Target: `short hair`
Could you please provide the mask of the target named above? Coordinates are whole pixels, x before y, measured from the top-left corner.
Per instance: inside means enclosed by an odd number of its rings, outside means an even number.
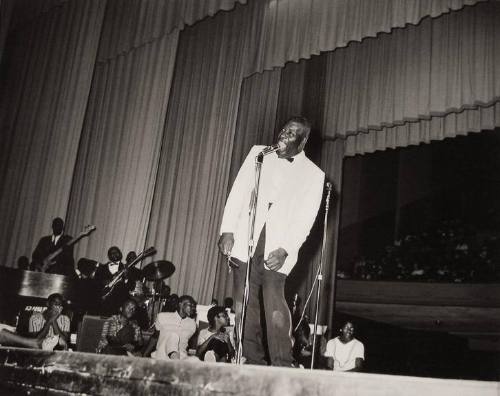
[[[64,226],[64,221],[61,217],[57,217],[53,219],[52,224],[58,223],[62,223]]]
[[[207,313],[207,317],[209,325],[212,326],[215,324],[215,319],[220,313],[224,313],[225,312],[225,308],[221,306],[214,306],[210,308]]]
[[[64,303],[64,297],[59,293],[54,293],[50,295],[49,295],[47,299],[47,303],[49,303],[49,304],[54,301],[54,300],[59,299]]]
[[[353,321],[351,320],[343,320],[341,323],[341,325],[339,329],[342,330],[347,324],[351,324],[351,327],[352,325],[353,329],[355,329],[355,325]]]
[[[224,300],[224,305],[226,308],[230,308],[234,305],[234,301],[232,297],[226,297]]]
[[[293,116],[285,122],[285,125],[291,122],[294,122],[302,125],[303,127],[303,131],[305,132],[305,136],[306,138],[309,136],[312,126],[309,120],[306,118],[302,116]]]
[[[127,297],[122,303],[121,305],[122,309],[127,303],[133,303],[136,307],[137,309],[138,305],[138,302],[132,298],[131,297]]]
[[[188,295],[183,295],[178,298],[178,304],[180,304],[185,301],[187,300],[192,303],[190,304],[196,305],[196,302],[192,296]]]
[[[111,246],[108,250],[108,255],[110,254],[112,250],[118,250],[120,253],[121,255],[122,253],[118,246]]]

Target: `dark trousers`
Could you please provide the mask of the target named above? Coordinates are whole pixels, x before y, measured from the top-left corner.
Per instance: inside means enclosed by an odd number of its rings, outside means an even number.
[[[291,315],[284,296],[284,290],[286,275],[273,271],[264,268],[265,225],[255,249],[254,257],[251,261],[249,301],[247,307],[243,339],[243,355],[249,364],[267,364],[265,358],[264,339],[266,335],[270,362],[274,366],[281,366],[290,367],[293,361],[292,352],[291,323]],[[236,329],[240,321],[246,273],[246,263],[233,259],[239,264],[239,268],[234,268],[234,295],[236,302]],[[264,311],[265,329],[261,320],[261,306]]]

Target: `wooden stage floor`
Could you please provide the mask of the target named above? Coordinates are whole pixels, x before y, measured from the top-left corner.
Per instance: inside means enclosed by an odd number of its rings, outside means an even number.
[[[272,395],[282,396],[311,395],[356,396],[368,395],[373,396],[435,396],[500,396],[500,382],[490,382],[409,377],[359,373],[336,373],[328,371],[265,367],[246,365],[240,366],[218,363],[207,363],[195,361],[161,362],[146,358],[135,358],[99,355],[75,352],[49,352],[25,349],[0,347],[0,395],[72,395],[76,394],[103,395],[255,395],[263,396]]]

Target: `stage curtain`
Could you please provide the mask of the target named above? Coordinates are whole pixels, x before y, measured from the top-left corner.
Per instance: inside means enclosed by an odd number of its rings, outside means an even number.
[[[0,196],[0,241],[1,265],[14,266],[16,256],[30,255],[39,238],[49,233],[52,218],[58,216],[65,217],[80,136],[92,75],[105,7],[104,0],[82,1],[68,1],[35,15],[24,24],[15,23],[15,32],[8,37],[5,48],[0,101],[0,128],[2,132],[2,144],[0,148],[0,177],[2,181]]]
[[[233,8],[236,1],[162,1],[112,0],[108,4],[103,26],[96,68],[80,145],[68,215],[69,222],[80,228],[89,223],[97,225],[97,231],[89,238],[82,241],[75,249],[75,257],[91,257],[103,262],[107,260],[106,254],[109,247],[116,244],[125,254],[131,250],[140,251],[144,249],[155,185],[167,109],[180,30],[187,24],[193,23],[220,10]]]
[[[500,23],[500,2],[483,3],[433,19],[425,19],[418,25],[395,31],[389,35],[384,34],[375,39],[367,39],[360,43],[353,43],[347,48],[328,53],[327,89],[336,93],[326,105],[330,129],[323,131],[326,138],[345,137],[356,133],[382,129],[433,117],[493,104],[500,99],[500,82],[497,69],[500,62]]]
[[[88,238],[80,242],[75,249],[75,257],[89,257],[101,261],[107,261],[107,248],[116,244],[125,254],[131,250],[143,250],[155,184],[163,131],[178,38],[178,30],[169,34],[126,53],[98,63],[95,72],[79,150],[68,213],[68,220],[76,230],[87,224],[95,224],[98,230]]]
[[[383,129],[379,131],[375,130],[371,130],[367,133],[360,133],[356,135],[348,136],[346,140],[346,156],[369,153],[390,148],[394,148],[403,147],[425,143],[429,143],[434,140],[441,140],[471,133],[477,133],[486,130],[492,130],[500,126],[500,102],[497,102],[492,105],[475,109],[466,109],[459,113],[451,113],[443,117],[437,116],[433,117],[429,120],[422,120],[418,122],[410,122],[403,125]]]
[[[14,0],[5,0],[0,2],[0,63],[1,65],[4,47],[7,36],[9,29],[12,16],[12,12],[14,7]]]
[[[103,27],[103,33],[99,50],[99,59],[112,58],[119,54],[124,53],[169,34],[175,30],[181,31],[185,25],[191,25],[208,16],[212,16],[222,10],[227,11],[233,9],[236,3],[246,3],[246,0],[124,0],[108,0],[107,18]]]
[[[281,69],[257,73],[243,80],[235,132],[232,156],[230,165],[229,180],[231,186],[236,176],[240,167],[252,146],[258,144],[271,145],[275,140],[277,128],[276,123],[276,116],[281,74]],[[227,261],[220,256],[217,271],[213,295],[217,297],[221,303],[226,296],[232,296],[232,276],[228,272]],[[224,202],[227,197],[223,197]]]
[[[375,37],[382,32],[390,32],[395,28],[402,28],[410,24],[417,24],[425,17],[436,17],[444,13],[460,9],[467,5],[477,4],[478,0],[410,0],[406,1],[390,0],[309,0],[258,0],[263,8],[263,13],[260,22],[261,26],[256,40],[258,45],[253,47],[255,54],[250,58],[245,70],[245,75],[281,66],[290,61],[295,62],[336,48],[345,47],[352,41],[360,41],[368,37]]]
[[[176,267],[176,271],[168,281],[173,292],[191,294],[201,302],[209,302],[213,293],[218,257],[216,242],[227,191],[227,187],[242,77],[242,66],[244,62],[253,19],[247,13],[251,6],[237,6],[232,12],[219,14],[185,29],[182,33],[179,42],[176,67],[168,109],[147,243],[158,248],[157,256],[172,261]]]

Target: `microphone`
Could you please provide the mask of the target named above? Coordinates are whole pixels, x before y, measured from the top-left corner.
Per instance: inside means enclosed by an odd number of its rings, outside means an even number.
[[[286,147],[286,144],[280,141],[276,144],[269,146],[266,147],[258,154],[264,156],[272,153],[278,150],[282,149]]]

